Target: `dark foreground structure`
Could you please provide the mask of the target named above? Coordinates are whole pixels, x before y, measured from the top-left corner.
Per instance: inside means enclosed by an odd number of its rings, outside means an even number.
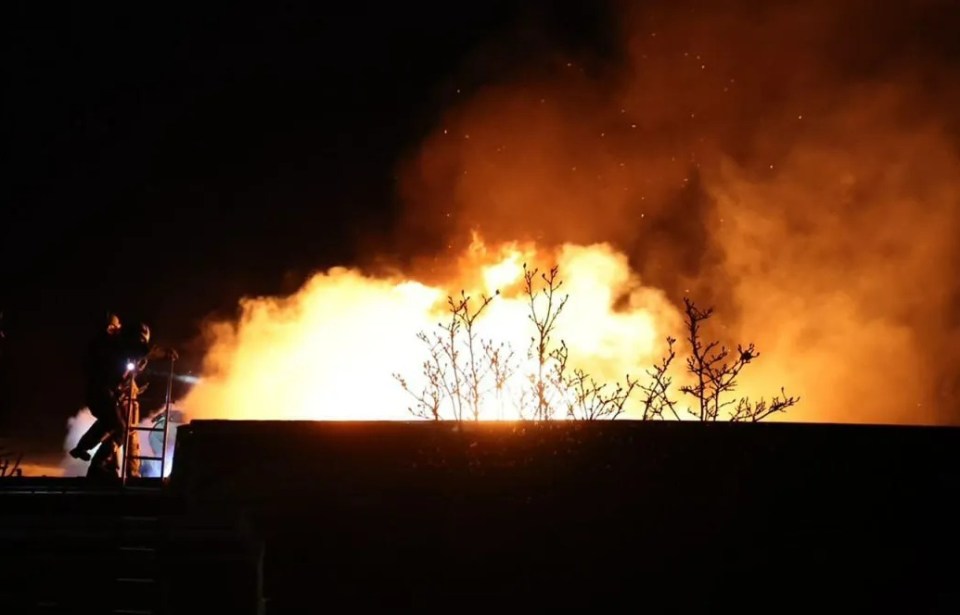
[[[676,612],[787,611],[960,613],[959,429],[787,424],[612,423],[496,424],[248,422],[198,421],[179,429],[173,474],[164,489],[92,490],[82,481],[9,481],[0,490],[0,613],[65,612],[188,613],[315,613],[327,611],[540,612],[555,610]]]

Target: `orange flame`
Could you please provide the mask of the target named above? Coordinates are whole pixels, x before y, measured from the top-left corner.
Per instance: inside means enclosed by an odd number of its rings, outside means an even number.
[[[447,292],[502,292],[484,317],[485,334],[510,341],[521,355],[531,334],[517,283],[524,262],[559,266],[571,299],[558,325],[574,362],[604,381],[637,374],[658,356],[667,335],[683,338],[677,307],[684,295],[717,309],[711,336],[728,343],[756,342],[762,356],[745,371],[738,393],[754,398],[775,393],[781,385],[804,399],[786,418],[837,422],[954,423],[960,394],[960,250],[956,238],[960,233],[960,99],[955,60],[943,55],[955,46],[956,17],[942,0],[911,0],[894,12],[875,11],[867,0],[709,4],[680,0],[655,6],[640,2],[618,17],[616,59],[561,57],[552,49],[517,69],[516,54],[508,54],[503,78],[459,99],[400,172],[400,195],[407,204],[395,236],[403,256],[424,256],[421,243],[470,245],[439,279],[408,267],[406,276],[367,277],[358,270],[336,268],[316,276],[293,297],[244,299],[240,321],[212,329],[205,379],[187,400],[194,415],[246,418],[408,418],[409,400],[389,377],[395,370],[412,379],[425,354],[415,332],[436,328]],[[468,238],[478,228],[488,243]]]
[[[335,268],[315,276],[294,297],[245,299],[238,324],[220,323],[214,329],[203,378],[184,403],[190,416],[247,419],[411,419],[409,397],[390,377],[395,371],[403,374],[415,389],[424,383],[416,368],[427,358],[426,349],[416,338],[417,331],[433,331],[445,317],[446,291],[411,279],[367,277],[355,270]],[[626,373],[636,374],[664,349],[664,336],[675,331],[680,317],[660,291],[645,287],[629,269],[626,258],[607,245],[562,246],[555,256],[565,281],[562,291],[570,294],[569,302],[557,322],[556,339],[567,342],[572,363],[600,379],[622,379]],[[507,244],[490,249],[477,237],[462,257],[463,276],[451,285],[472,295],[497,296],[476,323],[479,337],[512,345],[520,364],[507,386],[512,395],[522,388],[535,365],[525,354],[532,333],[527,296],[522,293],[523,264],[547,261],[550,254],[531,245]],[[480,414],[482,419],[519,418],[515,406],[503,414],[489,402]]]

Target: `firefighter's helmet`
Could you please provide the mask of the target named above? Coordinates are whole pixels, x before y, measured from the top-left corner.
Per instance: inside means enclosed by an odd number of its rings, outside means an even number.
[[[143,344],[149,344],[151,337],[151,332],[149,327],[146,323],[141,323],[140,328],[139,337],[139,341]]]

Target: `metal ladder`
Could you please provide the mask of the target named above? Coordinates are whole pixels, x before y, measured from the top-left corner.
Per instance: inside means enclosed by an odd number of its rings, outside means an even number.
[[[118,555],[126,572],[114,576],[114,585],[110,594],[116,601],[112,613],[119,615],[155,615],[159,612],[166,612],[164,608],[166,589],[160,566],[159,554],[163,540],[161,518],[152,514],[127,514],[120,518]],[[165,460],[172,400],[172,386],[177,354],[171,348],[165,403],[160,418],[163,427],[140,425],[139,403],[136,399],[136,371],[131,372],[126,411],[127,418],[123,444],[123,458],[121,466],[121,490],[128,492],[158,491],[163,488],[166,466]],[[163,433],[160,451],[150,455],[141,455],[137,436],[141,433]],[[145,461],[159,463],[159,478],[142,480],[139,475]],[[137,472],[130,472],[133,465],[138,465]]]
[[[131,476],[131,466],[140,461],[137,475],[142,467],[142,462],[147,461],[158,462],[160,467],[159,478],[156,482],[156,487],[162,487],[165,475],[165,456],[169,431],[169,421],[172,398],[172,387],[175,363],[178,354],[170,348],[170,364],[164,408],[160,416],[163,423],[162,427],[140,426],[139,405],[135,400],[136,381],[137,371],[131,372],[127,405],[127,418],[123,444],[123,461],[121,465],[121,484],[123,488],[133,488],[130,479],[139,477]],[[161,449],[158,455],[141,455],[138,442],[133,447],[134,439],[140,432],[163,433]]]
[[[154,516],[142,514],[125,514],[119,518],[117,552],[118,568],[114,569],[113,585],[110,595],[114,603],[111,613],[129,615],[155,615],[166,611],[164,608],[166,585],[162,572],[160,555],[163,542],[163,529],[160,516]]]

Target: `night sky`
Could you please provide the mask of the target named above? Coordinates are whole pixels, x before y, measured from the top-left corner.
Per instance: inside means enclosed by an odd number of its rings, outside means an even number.
[[[389,254],[390,228],[397,210],[396,163],[433,128],[440,112],[495,70],[498,60],[476,61],[478,49],[495,39],[501,60],[545,46],[597,44],[595,21],[603,16],[583,3],[349,3],[263,4],[256,8],[194,6],[180,11],[160,6],[14,3],[3,8],[4,82],[3,141],[7,156],[3,175],[0,306],[4,313],[3,385],[0,432],[55,449],[60,446],[66,419],[83,406],[79,362],[85,344],[109,309],[149,322],[157,341],[181,349],[183,370],[195,369],[203,352],[198,338],[203,318],[232,313],[241,295],[292,292],[316,269],[353,261],[372,245]]]

